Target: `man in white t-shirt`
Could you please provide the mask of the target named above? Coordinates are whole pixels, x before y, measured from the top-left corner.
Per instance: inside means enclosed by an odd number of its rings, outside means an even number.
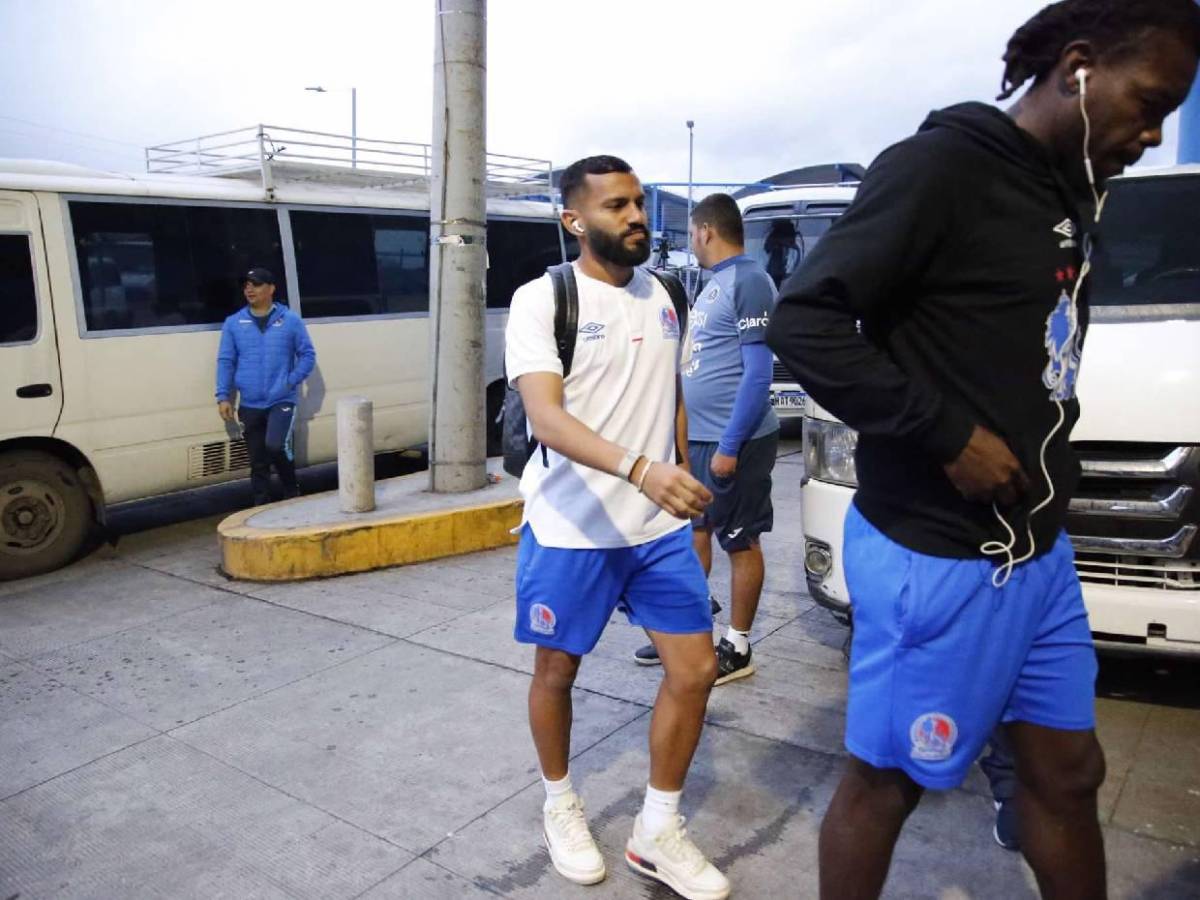
[[[554,334],[555,300],[549,275],[523,286],[513,295],[506,335],[506,369],[511,383],[519,390],[537,449],[520,479],[525,509],[516,573],[516,640],[537,645],[529,700],[529,719],[545,785],[544,838],[556,869],[573,882],[588,884],[602,880],[607,872],[567,773],[572,715],[571,691],[582,656],[593,648],[618,604],[632,622],[647,629],[661,656],[664,674],[650,727],[650,773],[645,802],[626,847],[627,865],[694,899],[728,897],[730,883],[691,843],[678,810],[683,783],[697,744],[716,668],[706,579],[691,545],[690,522],[711,500],[711,494],[686,469],[687,426],[678,374],[685,351],[679,320],[667,290],[643,268],[650,252],[644,191],[627,163],[612,156],[595,156],[573,163],[562,175],[563,225],[579,240],[581,255],[573,269],[578,288],[578,330],[571,367],[565,381]]]

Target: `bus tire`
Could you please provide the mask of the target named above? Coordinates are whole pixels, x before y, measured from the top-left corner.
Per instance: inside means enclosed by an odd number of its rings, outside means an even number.
[[[85,544],[93,522],[92,506],[85,485],[74,467],[54,455],[36,451],[14,451],[0,454],[0,580],[9,580],[47,572],[62,567],[73,560]]]
[[[502,417],[505,394],[505,386],[503,381],[498,381],[488,386],[486,393],[485,416],[486,452],[487,457],[499,456],[503,451],[502,446],[503,421]]]

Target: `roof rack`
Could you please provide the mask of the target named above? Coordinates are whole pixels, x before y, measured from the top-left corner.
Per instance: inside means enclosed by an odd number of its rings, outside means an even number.
[[[144,148],[147,173],[236,178],[260,182],[270,200],[278,183],[314,183],[335,186],[427,192],[432,176],[433,147],[428,144],[385,140],[291,128],[283,126],[262,124]],[[490,152],[486,156],[486,189],[489,197],[554,199],[552,161]]]

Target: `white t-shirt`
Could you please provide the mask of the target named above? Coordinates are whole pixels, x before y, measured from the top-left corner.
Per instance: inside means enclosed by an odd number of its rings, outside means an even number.
[[[676,376],[682,361],[679,321],[669,294],[654,276],[639,268],[626,286],[619,288],[586,276],[575,266],[579,298],[578,330],[571,370],[564,382],[563,409],[603,438],[660,463],[675,462]],[[618,476],[580,465],[547,448],[545,466],[540,445],[524,469],[520,489],[525,501],[524,516],[541,546],[590,550],[645,544],[690,524],[667,513]],[[513,295],[506,332],[506,371],[511,385],[523,374],[534,372],[562,373],[554,336],[554,293],[549,275],[520,287]]]

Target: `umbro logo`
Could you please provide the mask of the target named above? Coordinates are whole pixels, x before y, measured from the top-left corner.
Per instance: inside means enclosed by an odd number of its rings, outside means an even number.
[[[1074,223],[1068,217],[1052,228],[1053,232],[1067,238],[1074,238],[1077,233],[1077,229]]]
[[[607,336],[603,333],[606,326],[602,323],[594,322],[590,322],[585,324],[578,329],[579,333],[586,336],[582,339],[586,342],[604,340]]]

